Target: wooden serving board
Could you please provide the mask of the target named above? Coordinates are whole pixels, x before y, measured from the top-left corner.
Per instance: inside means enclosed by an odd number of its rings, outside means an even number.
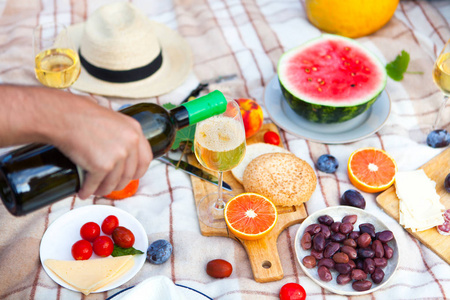
[[[436,182],[436,190],[440,197],[440,202],[448,209],[450,209],[450,193],[446,192],[444,185],[444,179],[450,171],[450,148],[448,148],[421,167],[430,179]],[[432,228],[424,231],[416,232],[412,232],[409,228],[407,231],[448,263],[450,265],[450,236],[440,235],[435,226]],[[392,186],[377,197],[376,200],[379,206],[384,209],[385,212],[398,221],[399,219],[399,200],[397,197],[394,186]]]
[[[281,280],[284,276],[277,248],[277,239],[281,232],[286,228],[294,224],[300,223],[307,217],[307,213],[303,204],[299,206],[283,207],[277,207],[278,215],[278,220],[272,231],[266,236],[261,239],[252,241],[244,240],[237,238],[230,232],[226,228],[220,229],[210,227],[199,221],[200,229],[203,236],[221,236],[231,238],[241,243],[248,255],[255,281],[260,282],[267,282]],[[217,186],[193,176],[191,177],[196,205],[204,195],[217,191]],[[277,128],[273,123],[264,124],[259,132],[254,136],[247,140],[247,145],[259,142],[263,142],[263,137],[266,132],[270,130],[279,133]],[[224,172],[224,181],[228,183],[232,188],[232,192],[224,191],[236,195],[244,192],[242,185],[238,182],[230,172]],[[188,157],[189,163],[202,168],[193,154]]]

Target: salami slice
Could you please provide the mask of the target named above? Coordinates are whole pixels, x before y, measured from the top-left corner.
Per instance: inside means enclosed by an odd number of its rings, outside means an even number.
[[[450,235],[450,221],[447,221],[447,220],[441,225],[437,226],[437,229],[440,234],[445,236]]]
[[[448,209],[444,212],[443,216],[445,221],[449,221],[450,223],[450,209]]]

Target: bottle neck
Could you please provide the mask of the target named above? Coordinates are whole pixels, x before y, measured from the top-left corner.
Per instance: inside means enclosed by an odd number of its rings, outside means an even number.
[[[175,125],[176,125],[177,129],[181,129],[190,125],[191,124],[189,120],[189,113],[187,109],[183,106],[179,106],[175,108],[170,110],[170,114]]]

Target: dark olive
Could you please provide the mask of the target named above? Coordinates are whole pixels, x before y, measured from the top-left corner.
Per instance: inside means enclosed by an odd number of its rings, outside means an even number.
[[[312,241],[314,242],[312,244],[314,249],[318,251],[323,251],[325,247],[325,238],[323,233],[321,232],[320,232],[315,235],[314,236]]]
[[[357,269],[355,269],[351,271],[351,278],[354,280],[363,280],[367,279],[367,275],[363,270]]]
[[[334,265],[335,270],[341,274],[349,274],[352,268],[351,268],[350,264],[346,263],[335,263],[335,267]]]
[[[341,247],[341,252],[346,253],[350,260],[351,258],[352,260],[357,258],[357,250],[354,248],[350,246],[345,245]]]
[[[368,247],[371,243],[371,237],[368,233],[364,233],[360,235],[357,240],[357,243],[359,247],[364,248]]]
[[[332,257],[336,264],[337,263],[344,264],[344,263],[348,263],[349,259],[348,255],[342,252],[338,252],[333,255],[333,257]]]
[[[372,237],[370,238],[375,239],[376,235],[375,234],[375,228],[372,224],[368,223],[364,223],[359,225],[360,233],[367,233]]]
[[[324,224],[328,226],[329,226],[334,222],[333,218],[328,215],[323,215],[319,217],[318,220],[319,223]]]
[[[341,222],[333,222],[330,226],[331,231],[335,232],[335,233],[339,232],[339,228],[341,224]]]
[[[357,253],[358,257],[363,258],[374,258],[375,254],[374,250],[373,250],[369,248],[359,248],[357,251]]]
[[[319,231],[320,233],[321,227],[319,225],[314,223],[315,224],[311,224],[306,227],[305,232],[311,233],[309,234],[312,236],[318,233]]]
[[[314,268],[316,265],[316,258],[311,255],[307,255],[309,256],[305,256],[302,261],[303,265],[307,268]]]
[[[311,255],[315,257],[318,261],[319,260],[323,258],[323,251],[318,251],[313,248],[311,248]]]
[[[353,224],[348,222],[344,223],[342,223],[339,228],[339,232],[341,232],[343,234],[348,234],[353,231]]]
[[[374,257],[376,258],[373,258],[376,268],[377,267],[383,268],[387,266],[387,259],[385,258],[380,258]]]
[[[374,250],[375,254],[375,257],[380,258],[384,257],[384,250],[382,242],[379,240],[374,240],[371,246],[372,250]]]
[[[348,223],[355,224],[357,220],[357,215],[349,215],[345,216],[342,220],[342,223]]]
[[[371,277],[372,281],[376,284],[381,283],[384,278],[385,274],[381,268],[377,267],[376,267],[374,271],[371,275]]]
[[[331,233],[330,229],[328,228],[330,227],[324,224],[320,224],[321,230],[320,232],[324,234],[325,239],[328,239],[330,237]]]
[[[387,243],[393,239],[394,237],[393,232],[389,230],[384,230],[386,231],[377,232],[376,235],[376,239],[377,239],[383,243]]]
[[[361,281],[354,281],[352,285],[353,289],[357,291],[364,291],[369,290],[372,286],[372,282],[371,282],[367,280],[363,280]]]
[[[350,238],[349,238],[345,240],[344,239],[343,243],[345,246],[349,246],[355,248],[356,248],[357,245],[356,241]]]
[[[336,282],[341,285],[344,285],[348,283],[352,280],[350,274],[339,274],[336,279]]]
[[[332,276],[330,271],[327,267],[323,266],[320,266],[318,269],[318,275],[321,280],[324,281],[328,282],[332,280]]]
[[[363,268],[364,272],[369,273],[367,274],[372,274],[376,268],[374,260],[371,258],[366,258],[365,260],[364,258]]]
[[[387,260],[388,259],[392,258],[394,250],[393,252],[393,250],[389,245],[385,244],[383,244],[384,252],[384,256]]]
[[[334,242],[341,242],[345,240],[346,239],[346,235],[345,235],[341,233],[337,232],[338,233],[333,233],[330,237],[330,239]]]
[[[325,258],[329,258],[333,256],[340,248],[340,246],[339,244],[335,242],[331,242],[324,250],[323,254]]]
[[[359,237],[361,233],[358,231],[351,231],[353,232],[349,233],[348,238],[352,239],[356,241],[358,237]]]
[[[307,250],[311,249],[312,243],[312,238],[309,232],[305,232],[302,237],[300,242],[302,249]]]
[[[321,265],[325,266],[330,269],[334,269],[335,263],[331,258],[322,258],[324,259],[320,259],[317,264],[318,267],[323,266]]]

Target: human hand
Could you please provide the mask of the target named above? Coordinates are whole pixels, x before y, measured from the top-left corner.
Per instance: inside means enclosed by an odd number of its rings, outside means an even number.
[[[142,177],[148,168],[152,158],[152,154],[149,143],[143,135],[140,124],[131,117],[112,111],[90,102],[84,103],[78,100],[77,110],[69,115],[67,128],[73,127],[70,134],[63,135],[53,143],[75,163],[86,171],[85,181],[78,193],[79,198],[84,199],[93,194],[101,196],[108,194],[114,190],[121,190],[128,184],[130,180]]]

